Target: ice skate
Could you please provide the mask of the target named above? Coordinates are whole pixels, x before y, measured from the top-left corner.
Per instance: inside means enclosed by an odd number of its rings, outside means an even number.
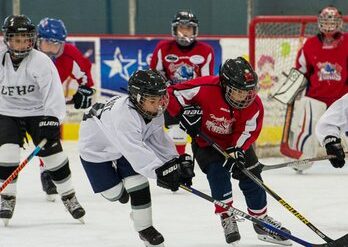
[[[292,242],[288,239],[272,231],[265,227],[260,226],[256,224],[254,224],[254,229],[257,234],[258,239],[263,241],[286,246],[291,246]],[[267,215],[262,218],[258,218],[261,220],[267,223],[272,225],[281,230],[290,234],[292,233],[287,229],[286,228],[281,226],[281,223],[275,220],[271,217]]]
[[[64,196],[61,198],[66,208],[72,216],[74,219],[78,219],[80,222],[84,224],[84,221],[83,216],[85,215],[85,211],[79,203],[76,198],[75,193],[71,193],[71,194]]]
[[[161,233],[160,233],[152,226],[149,227],[141,231],[139,231],[139,235],[140,239],[144,241],[146,247],[164,247],[164,239]]]
[[[234,246],[238,246],[239,242],[239,241],[241,238],[238,227],[236,218],[233,215],[229,216],[228,214],[224,213],[220,215],[221,223],[224,231],[225,237],[225,239],[228,244],[232,244]]]
[[[48,172],[47,171],[43,171],[41,174],[41,178],[42,188],[43,190],[46,194],[46,200],[52,202],[54,202],[56,198],[57,193],[58,195],[56,187],[51,178]]]
[[[0,213],[0,217],[3,221],[5,226],[8,226],[9,222],[10,219],[12,218],[16,202],[16,198],[15,196],[11,196],[1,195]]]

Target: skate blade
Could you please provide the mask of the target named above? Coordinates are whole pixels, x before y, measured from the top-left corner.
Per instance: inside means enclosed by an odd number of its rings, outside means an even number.
[[[271,237],[263,235],[259,235],[257,236],[259,240],[275,244],[287,246],[292,246],[292,242],[289,240],[277,240]]]
[[[144,241],[145,246],[148,247],[165,247],[164,243],[162,243],[158,245],[153,245],[146,241]]]
[[[85,222],[83,217],[82,217],[78,219],[82,224],[85,224]]]
[[[52,195],[46,194],[46,200],[50,202],[55,202],[56,198],[55,194],[50,194]]]
[[[238,240],[236,241],[231,243],[228,245],[235,247],[239,247],[240,245],[240,241]]]
[[[7,227],[9,224],[9,219],[2,219],[5,227]]]

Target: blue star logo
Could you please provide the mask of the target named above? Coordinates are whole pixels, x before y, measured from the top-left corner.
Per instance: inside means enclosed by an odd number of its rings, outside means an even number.
[[[130,76],[129,73],[129,68],[137,62],[137,60],[135,59],[128,59],[124,58],[119,47],[116,47],[115,51],[114,52],[114,59],[112,60],[104,60],[103,63],[110,67],[110,71],[108,77],[110,78],[118,74],[120,75],[120,77],[127,81],[128,81]]]

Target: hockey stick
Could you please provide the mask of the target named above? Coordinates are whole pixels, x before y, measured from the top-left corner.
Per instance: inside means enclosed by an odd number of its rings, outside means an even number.
[[[304,246],[309,247],[348,247],[348,242],[346,238],[347,235],[327,244],[316,244],[310,243],[288,233],[275,227],[274,226],[256,218],[240,210],[220,201],[215,200],[210,196],[206,194],[191,187],[188,187],[184,185],[180,185],[180,189],[181,188],[208,201],[209,201],[218,206],[222,207],[232,213],[248,220],[254,223],[264,227],[282,236],[292,240]]]
[[[266,171],[276,169],[287,167],[295,167],[299,165],[306,165],[311,162],[325,160],[337,157],[333,155],[324,155],[326,156],[322,156],[311,158],[301,160],[291,161],[274,165],[264,165],[260,163],[258,163],[253,166],[247,168],[247,170],[250,170],[256,167],[256,166],[260,166],[262,167],[262,171]],[[345,152],[345,154],[348,154],[348,152]]]
[[[250,171],[243,167],[243,168],[238,167],[241,171],[252,180],[269,194],[275,199],[284,207],[306,225],[320,237],[325,241],[328,243],[334,242],[338,240],[335,240],[335,241],[323,233],[317,228],[308,220],[300,213],[288,203],[277,194],[274,192],[258,178],[252,173]],[[217,144],[208,136],[201,132],[199,132],[199,136],[203,138],[208,144],[214,148],[220,153],[227,159],[231,157],[228,153]],[[346,241],[348,247],[348,234],[347,234],[342,237],[342,241]],[[238,166],[238,162],[237,165]]]
[[[19,165],[4,182],[1,186],[0,188],[0,192],[2,192],[7,186],[10,183],[16,178],[19,173],[27,164],[34,156],[36,156],[43,147],[47,142],[47,139],[43,139],[39,144],[33,151],[33,152],[28,155],[27,158],[22,161]]]

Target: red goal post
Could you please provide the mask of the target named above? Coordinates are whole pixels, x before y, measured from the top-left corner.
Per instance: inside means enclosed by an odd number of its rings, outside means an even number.
[[[283,124],[287,107],[274,100],[270,99],[269,95],[278,85],[284,81],[285,76],[294,65],[297,53],[307,38],[317,34],[319,32],[317,22],[317,16],[257,16],[250,22],[249,29],[249,60],[259,76],[260,88],[259,94],[264,104],[265,114],[263,128],[257,143],[258,153],[264,156],[279,155],[279,146],[281,141]],[[344,31],[348,31],[348,16],[344,16]]]

